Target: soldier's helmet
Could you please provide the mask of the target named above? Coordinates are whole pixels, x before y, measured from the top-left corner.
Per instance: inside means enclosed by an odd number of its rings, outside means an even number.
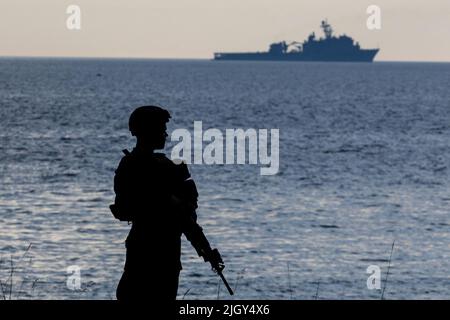
[[[135,109],[130,116],[129,121],[129,130],[133,136],[137,136],[145,134],[151,132],[159,131],[168,122],[171,117],[169,112],[161,107],[155,106],[142,106]]]

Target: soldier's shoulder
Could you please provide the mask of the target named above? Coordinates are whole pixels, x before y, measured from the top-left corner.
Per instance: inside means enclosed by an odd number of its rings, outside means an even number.
[[[175,177],[184,180],[188,179],[190,177],[190,173],[187,165],[184,161],[177,159],[169,159],[165,154],[159,153],[155,153],[155,157],[158,159],[167,166],[167,167]]]
[[[154,158],[159,162],[163,163],[164,164],[171,165],[175,164],[163,153],[153,153]]]
[[[123,155],[116,170],[116,172],[124,169],[128,167],[129,167],[133,160],[132,152],[131,152],[126,149],[124,149],[123,151],[122,149]]]

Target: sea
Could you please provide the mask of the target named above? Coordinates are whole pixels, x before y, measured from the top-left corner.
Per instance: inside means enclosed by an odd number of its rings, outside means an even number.
[[[372,63],[244,62],[196,60],[95,59],[55,58],[0,58],[0,299],[113,299],[125,260],[125,240],[131,225],[114,219],[108,207],[114,201],[113,178],[124,149],[132,150],[135,141],[128,131],[128,117],[132,110],[141,105],[160,105],[171,112],[168,134],[179,128],[193,130],[194,121],[202,121],[203,129],[279,129],[279,172],[274,175],[261,175],[259,164],[190,164],[189,168],[199,190],[198,221],[213,247],[219,249],[225,262],[224,274],[236,294],[230,296],[219,278],[199,256],[184,237],[182,241],[182,263],[178,299],[273,299],[277,300],[350,299],[450,299],[450,63],[376,62]],[[169,138],[164,151],[169,157],[175,142]],[[157,264],[159,257],[148,250],[149,259]]]

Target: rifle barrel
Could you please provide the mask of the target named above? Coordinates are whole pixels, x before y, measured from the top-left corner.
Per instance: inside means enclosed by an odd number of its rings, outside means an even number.
[[[222,272],[220,270],[218,273],[225,285],[230,295],[234,295],[234,293],[230,286],[229,285]]]

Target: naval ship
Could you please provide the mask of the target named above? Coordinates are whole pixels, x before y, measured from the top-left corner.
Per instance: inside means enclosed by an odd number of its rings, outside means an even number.
[[[323,61],[356,62],[372,62],[379,49],[361,49],[359,43],[354,41],[351,37],[345,35],[341,35],[337,37],[333,35],[333,30],[330,24],[325,20],[320,23],[325,37],[317,39],[313,31],[303,43],[295,42],[288,43],[285,41],[271,44],[267,52],[226,53],[220,52],[214,53],[214,60],[239,60],[262,61]]]

